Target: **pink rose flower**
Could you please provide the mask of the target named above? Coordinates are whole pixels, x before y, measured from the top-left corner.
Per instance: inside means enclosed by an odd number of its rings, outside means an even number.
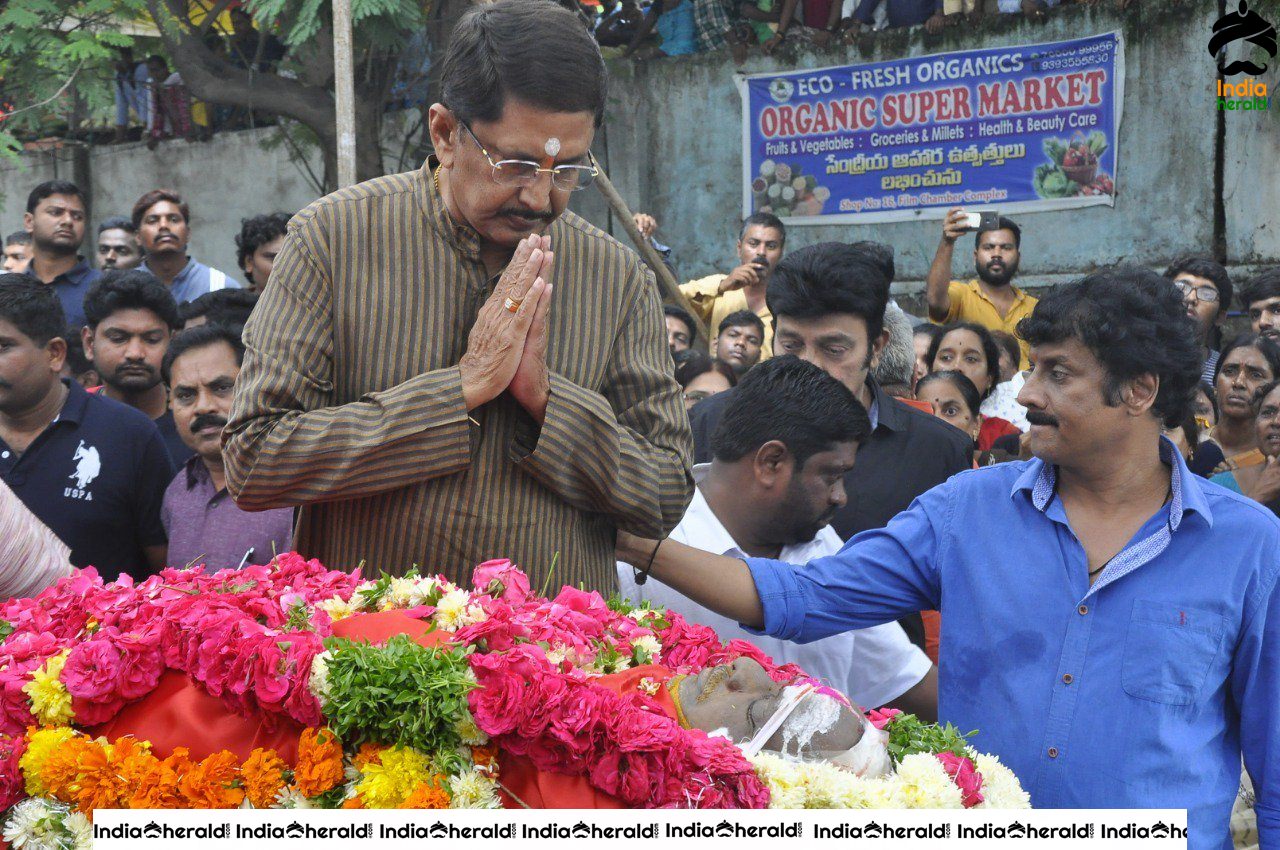
[[[874,709],[866,713],[867,720],[878,730],[883,730],[891,723],[893,718],[902,713],[900,710],[892,708],[883,708],[881,709]]]
[[[473,587],[482,592],[503,600],[513,605],[520,605],[530,598],[531,592],[527,576],[508,559],[497,559],[484,562],[475,568],[472,579]]]
[[[101,637],[76,645],[68,657],[61,676],[62,681],[71,695],[87,702],[103,701],[115,697],[118,683],[123,674],[123,661],[121,653],[114,645],[115,634],[108,634]]]
[[[0,736],[0,812],[5,810],[27,796],[25,790],[24,778],[19,767],[19,762],[26,749],[25,738],[19,735],[14,737]]]
[[[606,720],[609,737],[622,752],[645,751],[664,751],[673,747],[681,736],[681,729],[676,722],[664,714],[633,708],[619,712]]]
[[[981,793],[982,783],[982,776],[976,769],[974,764],[969,758],[958,756],[950,752],[936,754],[937,759],[941,762],[945,770],[962,793],[962,803],[965,808],[971,808],[982,803],[985,799]]]

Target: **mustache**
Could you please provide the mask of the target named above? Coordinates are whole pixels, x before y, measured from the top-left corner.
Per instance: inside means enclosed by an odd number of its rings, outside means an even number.
[[[157,370],[151,365],[144,363],[134,363],[128,362],[120,365],[116,370],[117,373],[127,371],[138,371],[147,373],[149,375],[157,374]]]
[[[1028,422],[1033,425],[1059,427],[1060,423],[1057,417],[1044,413],[1038,411],[1028,410],[1026,417]]]
[[[1265,73],[1267,66],[1256,64],[1248,60],[1237,60],[1227,65],[1222,71],[1223,74],[1229,76],[1242,72],[1254,76],[1259,76]]]
[[[200,414],[194,418],[190,426],[190,430],[193,434],[208,426],[216,426],[221,429],[225,427],[227,423],[226,418],[216,414]]]
[[[501,215],[521,218],[532,221],[542,221],[549,222],[554,219],[554,213],[549,210],[545,211],[533,211],[525,209],[510,208],[499,211]]]

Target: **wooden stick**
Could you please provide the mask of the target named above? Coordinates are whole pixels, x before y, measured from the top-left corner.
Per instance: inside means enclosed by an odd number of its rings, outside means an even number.
[[[613,185],[597,159],[594,163],[598,169],[595,183],[637,248],[641,256],[654,272],[660,293],[664,300],[671,302],[685,309],[694,320],[698,332],[707,340],[711,338],[707,327],[686,297],[680,290],[676,279],[648,239],[644,237],[634,223],[633,213]]]

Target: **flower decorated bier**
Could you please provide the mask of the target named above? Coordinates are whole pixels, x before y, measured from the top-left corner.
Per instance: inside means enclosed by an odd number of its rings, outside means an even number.
[[[955,729],[925,725],[909,715],[862,712],[791,665],[777,665],[744,640],[722,643],[712,631],[669,613],[566,587],[549,600],[531,592],[526,576],[506,561],[481,564],[470,591],[436,577],[361,579],[289,553],[266,565],[213,574],[169,569],[144,581],[106,583],[92,570],[80,571],[36,597],[0,604],[0,801],[6,841],[75,846],[93,809],[108,807],[495,807],[502,806],[647,807],[1026,807],[1027,796],[997,759],[974,752]]]

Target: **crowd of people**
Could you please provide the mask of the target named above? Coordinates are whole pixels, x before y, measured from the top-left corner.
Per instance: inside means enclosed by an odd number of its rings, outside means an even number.
[[[177,191],[156,188],[141,195],[128,217],[108,214],[96,228],[95,268],[82,253],[88,223],[84,194],[74,183],[54,180],[37,185],[28,196],[23,230],[6,237],[3,284],[0,288],[0,325],[7,340],[0,421],[5,511],[29,511],[69,549],[71,564],[142,577],[170,564],[203,563],[213,569],[264,563],[290,546],[292,511],[242,512],[226,492],[220,443],[244,349],[241,331],[269,277],[290,216],[280,212],[245,219],[235,241],[246,288],[236,279],[189,256],[192,213]],[[66,560],[45,564],[59,570]]]
[[[602,47],[625,56],[649,57],[685,55],[728,48],[740,63],[753,47],[769,55],[788,40],[821,48],[843,43],[853,43],[862,35],[884,29],[920,26],[933,35],[945,27],[978,22],[984,14],[1021,15],[1033,20],[1042,19],[1065,0],[896,0],[731,0],[566,0],[565,4],[578,11]],[[1101,0],[1074,0],[1083,5],[1095,5]],[[1128,0],[1121,0],[1120,7],[1128,6]]]
[[[894,246],[872,241],[825,242],[789,250],[784,222],[767,213],[745,219],[723,272],[683,284],[683,306],[665,305],[639,256],[570,211],[570,198],[597,175],[589,153],[605,109],[605,63],[570,11],[540,0],[499,0],[468,11],[455,30],[427,122],[435,152],[420,169],[351,186],[297,213],[248,219],[236,243],[248,287],[188,256],[192,214],[176,191],[145,192],[128,217],[103,221],[94,270],[80,253],[87,220],[81,191],[62,181],[33,189],[24,219],[29,256],[7,250],[0,300],[0,527],[26,529],[0,542],[16,553],[0,565],[0,597],[37,588],[74,565],[142,577],[167,564],[214,570],[264,562],[289,547],[334,567],[402,575],[416,567],[465,583],[475,563],[510,556],[538,587],[552,582],[661,604],[812,671],[869,707],[892,702],[971,730],[1021,777],[1036,806],[1188,808],[1192,848],[1222,847],[1242,757],[1254,782],[1263,846],[1278,835],[1275,714],[1280,701],[1280,519],[1280,269],[1265,270],[1237,289],[1225,267],[1202,255],[1177,259],[1163,274],[1131,265],[1100,269],[1036,297],[1019,286],[1023,228],[1005,216],[973,228],[959,209],[946,214],[925,290],[925,316],[911,316],[893,302]],[[1225,334],[1228,307],[1237,296],[1253,327],[1242,335]],[[955,245],[973,238],[972,265],[956,280]],[[646,215],[636,223],[653,240],[658,223]]]

